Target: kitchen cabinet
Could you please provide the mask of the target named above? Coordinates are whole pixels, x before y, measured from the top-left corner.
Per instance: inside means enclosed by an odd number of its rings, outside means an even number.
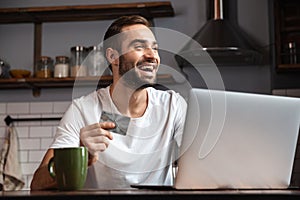
[[[275,30],[275,63],[277,71],[300,71],[300,0],[277,0],[272,2],[274,3],[275,22],[274,26]]]
[[[90,5],[59,6],[45,7],[34,7],[12,8],[0,8],[0,24],[32,23],[34,24],[34,50],[33,66],[34,64],[33,75],[36,71],[36,65],[41,55],[42,43],[42,24],[49,22],[61,22],[84,21],[109,20],[122,16],[135,14],[144,16],[153,23],[153,18],[160,17],[170,17],[174,16],[174,11],[170,2],[164,1],[159,2],[146,2],[134,3],[112,4]],[[0,89],[30,88],[34,90],[34,95],[38,97],[39,91],[41,88],[72,87],[75,81],[75,78],[52,78],[48,79],[32,78],[25,79],[0,79]],[[91,84],[98,80],[98,77],[85,77],[78,80],[85,84]],[[98,86],[106,86],[113,78],[109,76],[107,77],[102,77],[99,81]]]

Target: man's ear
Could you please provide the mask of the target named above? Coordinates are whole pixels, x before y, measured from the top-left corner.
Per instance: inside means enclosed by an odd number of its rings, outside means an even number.
[[[119,54],[117,50],[111,48],[107,48],[106,52],[106,56],[107,60],[110,64],[118,64],[118,62]]]

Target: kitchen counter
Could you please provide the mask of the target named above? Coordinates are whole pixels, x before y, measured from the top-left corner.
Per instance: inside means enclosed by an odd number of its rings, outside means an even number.
[[[22,191],[2,192],[0,199],[44,199],[42,200],[53,199],[58,200],[63,199],[65,200],[70,199],[74,200],[79,199],[99,199],[103,200],[110,199],[117,200],[124,199],[128,199],[132,200],[139,199],[145,200],[150,199],[178,199],[182,200],[195,199],[204,199],[202,200],[210,199],[220,199],[224,200],[229,199],[277,199],[279,200],[290,199],[300,200],[300,190],[210,190],[177,191],[167,190],[143,190],[133,189],[131,190],[92,190],[70,191]]]

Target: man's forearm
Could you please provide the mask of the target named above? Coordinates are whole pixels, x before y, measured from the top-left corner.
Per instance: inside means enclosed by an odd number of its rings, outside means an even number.
[[[38,168],[34,174],[31,184],[30,188],[32,189],[30,190],[40,190],[53,189],[57,188],[57,184],[54,178],[51,177],[48,171],[47,164],[46,166],[42,166]]]

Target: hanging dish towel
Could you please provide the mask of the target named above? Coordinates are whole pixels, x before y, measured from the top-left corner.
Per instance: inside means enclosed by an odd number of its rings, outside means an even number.
[[[16,130],[13,126],[9,126],[7,129],[7,136],[4,142],[0,156],[0,189],[6,191],[19,190],[23,188],[24,186],[24,182],[21,167],[19,161],[19,156],[18,147],[19,147],[17,134]]]

